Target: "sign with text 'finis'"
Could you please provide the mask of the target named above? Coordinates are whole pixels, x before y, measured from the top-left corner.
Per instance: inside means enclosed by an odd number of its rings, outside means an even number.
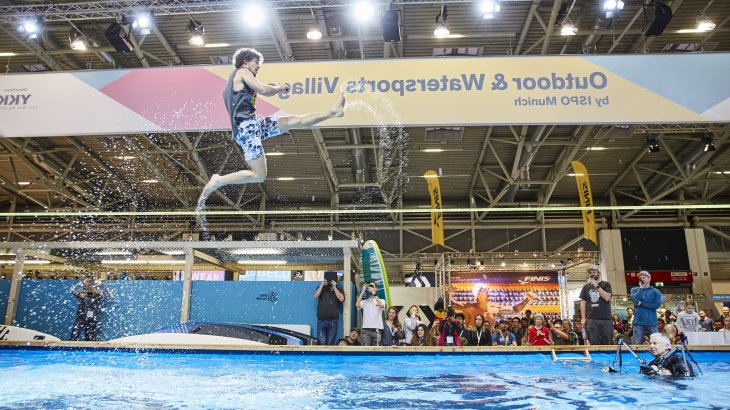
[[[320,123],[320,127],[359,127],[385,125],[430,126],[445,125],[690,123],[730,121],[730,53],[702,54],[503,57],[356,60],[278,63],[263,65],[256,78],[265,83],[289,83],[290,91],[256,99],[256,108],[259,115],[302,114],[330,109],[340,94],[345,93],[349,103],[345,116]],[[0,75],[0,136],[19,137],[227,130],[231,126],[221,94],[233,69],[229,66],[184,66],[174,67]]]

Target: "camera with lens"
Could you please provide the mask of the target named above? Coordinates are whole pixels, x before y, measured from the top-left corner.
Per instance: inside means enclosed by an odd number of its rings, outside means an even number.
[[[327,283],[331,285],[331,282],[337,280],[337,276],[338,276],[336,271],[328,271],[324,272],[324,279]]]

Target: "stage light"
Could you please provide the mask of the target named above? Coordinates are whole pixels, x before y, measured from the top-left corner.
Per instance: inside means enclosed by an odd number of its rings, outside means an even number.
[[[187,29],[192,35],[188,42],[189,44],[197,46],[205,46],[205,29],[202,23],[191,18],[188,24]]]
[[[151,34],[152,29],[153,19],[151,13],[147,12],[140,12],[136,17],[132,24],[132,27],[138,34],[143,36]]]
[[[716,147],[714,143],[714,137],[709,133],[702,133],[702,138],[704,146],[703,151],[706,152],[711,152],[716,151]]]
[[[354,9],[354,14],[357,21],[363,22],[368,21],[373,18],[375,12],[372,4],[368,1],[362,1],[356,2]]]
[[[26,39],[38,39],[42,35],[43,29],[43,22],[41,17],[36,16],[32,16],[27,18],[21,22],[17,29]]]
[[[648,137],[647,140],[648,150],[651,154],[652,153],[660,152],[661,150],[660,145],[659,147],[658,141],[656,137]]]
[[[503,260],[502,260],[500,265],[501,267],[505,267],[506,266],[506,262]]]
[[[496,13],[498,13],[501,9],[501,7],[498,0],[483,0],[480,7],[483,19],[490,19],[494,18]]]
[[[603,9],[605,13],[605,18],[612,18],[617,17],[620,12],[624,7],[624,1],[620,0],[605,0],[603,4]]]
[[[87,50],[87,43],[84,37],[80,32],[75,29],[71,29],[68,36],[71,50],[82,51]]]

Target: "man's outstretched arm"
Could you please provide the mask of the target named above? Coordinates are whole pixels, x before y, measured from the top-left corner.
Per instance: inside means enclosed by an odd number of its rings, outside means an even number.
[[[275,95],[280,92],[289,90],[289,86],[283,83],[275,85],[265,84],[257,80],[257,79],[249,69],[245,68],[241,68],[236,75],[240,75],[242,80],[247,86],[263,96],[271,96]]]

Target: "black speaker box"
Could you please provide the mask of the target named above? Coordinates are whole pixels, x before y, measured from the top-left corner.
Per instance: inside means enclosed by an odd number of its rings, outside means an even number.
[[[399,18],[398,14],[396,10],[386,10],[382,17],[382,26],[383,38],[384,42],[399,42],[401,39],[400,33]]]
[[[650,5],[645,5],[644,8],[646,23],[642,30],[647,37],[652,36],[660,36],[672,19],[673,15],[671,7],[665,4],[658,2],[656,2]]]
[[[120,24],[115,22],[106,30],[105,35],[107,39],[115,49],[117,52],[124,53],[130,52],[133,50],[133,46],[129,40],[129,34],[126,27]]]

